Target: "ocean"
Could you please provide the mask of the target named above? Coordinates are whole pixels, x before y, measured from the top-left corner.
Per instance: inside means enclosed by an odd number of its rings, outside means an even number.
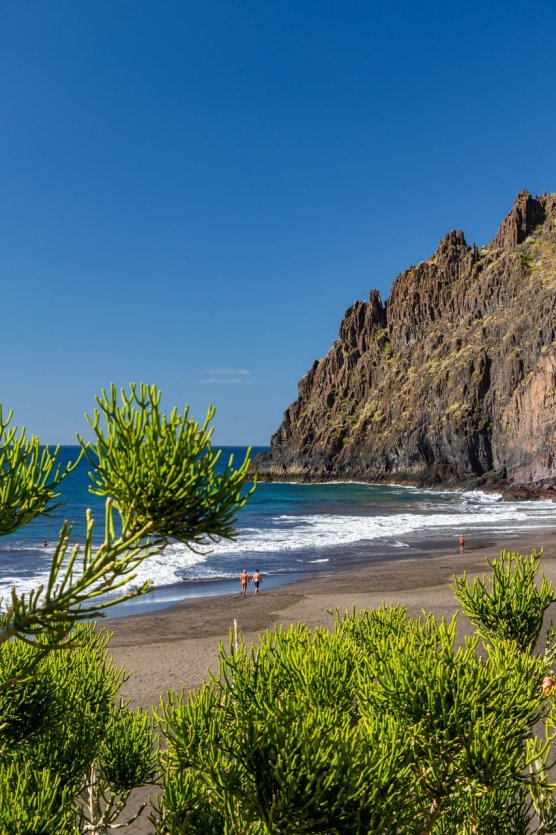
[[[185,598],[239,592],[239,576],[244,567],[250,575],[258,567],[263,575],[263,588],[280,586],[323,571],[329,573],[341,567],[382,560],[405,561],[423,559],[440,549],[451,549],[458,554],[457,536],[464,532],[468,544],[485,544],[499,538],[510,548],[514,537],[534,531],[536,540],[542,543],[542,532],[556,529],[556,503],[545,501],[504,501],[498,494],[475,491],[441,491],[408,487],[344,483],[305,484],[289,483],[260,484],[237,517],[237,540],[213,544],[197,554],[182,544],[172,543],[163,554],[144,562],[133,584],[150,578],[156,589],[150,594],[108,610],[109,615],[136,614],[165,607]],[[60,528],[64,518],[74,522],[72,542],[83,541],[86,508],[91,507],[97,521],[99,542],[102,536],[105,501],[88,493],[88,464],[84,460],[61,486],[63,504],[51,518],[41,517],[14,534],[0,539],[0,595],[6,600],[12,585],[27,593],[45,581]],[[232,454],[237,467],[244,459],[246,447],[223,447],[220,462],[222,468]],[[78,447],[61,447],[60,461],[76,460]],[[264,448],[252,448],[253,455]]]

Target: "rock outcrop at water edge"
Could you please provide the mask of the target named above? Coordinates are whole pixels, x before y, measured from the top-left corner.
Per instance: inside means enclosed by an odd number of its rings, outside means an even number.
[[[316,361],[298,386],[298,399],[287,408],[280,426],[272,438],[269,452],[255,461],[262,479],[293,480],[357,479],[375,482],[403,482],[417,484],[463,484],[532,485],[550,490],[556,483],[556,193],[533,198],[526,190],[519,195],[492,242],[484,247],[468,246],[462,231],[452,231],[442,240],[434,256],[403,273],[394,282],[389,299],[383,304],[377,291],[371,291],[368,301],[357,301],[345,312],[337,339],[324,358]]]

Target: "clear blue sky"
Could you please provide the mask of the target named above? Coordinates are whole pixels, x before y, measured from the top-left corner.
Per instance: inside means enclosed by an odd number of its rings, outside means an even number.
[[[335,340],[344,309],[376,287],[385,299],[398,272],[430,256],[449,229],[462,228],[469,243],[488,243],[519,190],[527,187],[533,194],[556,190],[556,5],[553,0],[523,2],[329,2],[325,0],[205,0],[176,2],[129,0],[15,0],[0,3],[0,272],[2,279],[1,403],[15,409],[15,420],[48,443],[72,442],[101,387],[133,380],[157,383],[167,406],[190,404],[192,416],[202,419],[210,402],[217,406],[215,442],[266,444],[297,391],[297,381]]]

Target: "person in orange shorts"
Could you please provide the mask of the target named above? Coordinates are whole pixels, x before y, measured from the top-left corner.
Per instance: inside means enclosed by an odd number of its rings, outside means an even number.
[[[241,588],[240,595],[246,595],[248,581],[249,579],[247,571],[244,569],[240,577]]]

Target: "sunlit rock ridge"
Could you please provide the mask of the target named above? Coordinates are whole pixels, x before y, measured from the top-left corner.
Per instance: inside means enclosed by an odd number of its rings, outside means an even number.
[[[526,191],[520,193],[492,242],[485,247],[468,246],[462,231],[452,231],[442,240],[434,256],[402,273],[394,282],[389,299],[383,304],[377,291],[371,291],[368,302],[356,301],[346,312],[340,326],[339,335],[326,356],[314,364],[298,386],[298,399],[287,408],[280,426],[272,438],[269,452],[255,462],[263,479],[316,481],[336,479],[423,484],[520,484],[551,488],[556,482],[556,193],[533,197]]]

